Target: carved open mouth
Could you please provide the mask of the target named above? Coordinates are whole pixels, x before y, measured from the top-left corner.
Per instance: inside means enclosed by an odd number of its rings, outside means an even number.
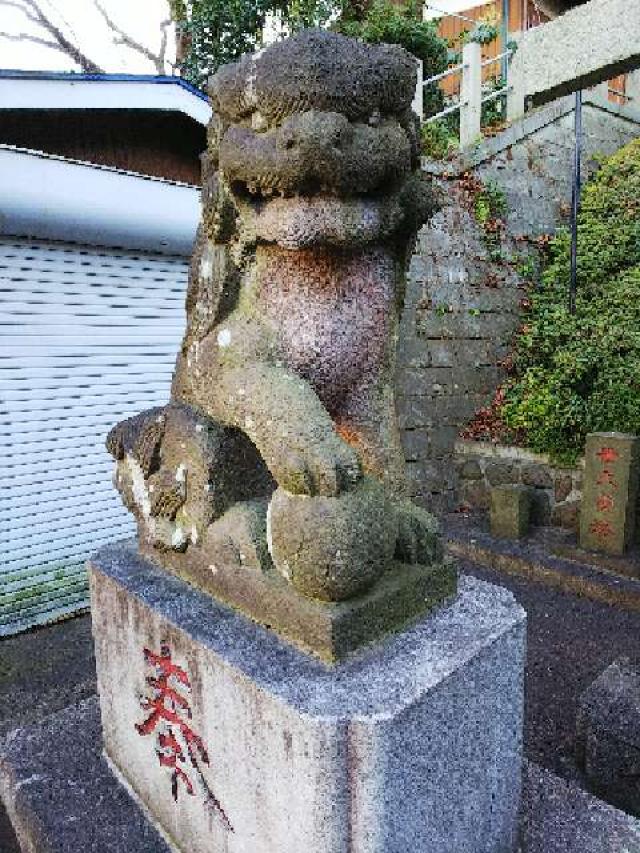
[[[406,131],[395,118],[389,117],[376,126],[361,123],[351,124],[342,114],[310,112],[289,116],[283,124],[263,133],[246,126],[234,125],[227,128],[219,144],[219,162],[221,171],[236,197],[256,203],[275,197],[313,197],[327,193],[345,197],[386,195],[404,182],[412,167],[412,145]]]
[[[237,180],[231,182],[230,188],[234,196],[238,199],[251,204],[261,204],[276,198],[312,197],[328,193],[329,190],[318,177],[307,177],[300,182],[296,192],[287,192],[279,191],[268,186],[264,187],[256,182],[248,182]],[[381,188],[380,192],[384,194],[390,187]]]

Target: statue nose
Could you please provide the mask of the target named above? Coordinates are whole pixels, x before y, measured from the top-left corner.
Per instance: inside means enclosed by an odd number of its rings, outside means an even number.
[[[319,163],[335,160],[348,144],[351,136],[350,124],[344,116],[336,113],[326,113],[309,112],[295,116],[291,116],[282,127],[280,137],[280,146],[292,156],[298,155],[308,160],[310,166],[315,161]]]

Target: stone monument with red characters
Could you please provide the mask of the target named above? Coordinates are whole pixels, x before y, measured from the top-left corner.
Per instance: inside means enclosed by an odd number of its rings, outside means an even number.
[[[588,434],[585,449],[585,474],[580,519],[580,545],[584,548],[619,555],[623,554],[632,542],[636,525],[640,440],[634,435],[612,432]]]

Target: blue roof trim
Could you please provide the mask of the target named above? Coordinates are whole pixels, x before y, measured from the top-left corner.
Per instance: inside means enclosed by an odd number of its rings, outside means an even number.
[[[179,77],[164,75],[153,75],[118,73],[110,73],[94,74],[70,72],[38,71],[11,69],[0,69],[0,78],[23,79],[40,79],[65,81],[114,82],[129,82],[134,83],[138,82],[153,83],[162,85],[169,84],[178,85],[197,97],[208,102],[208,96],[201,90]]]

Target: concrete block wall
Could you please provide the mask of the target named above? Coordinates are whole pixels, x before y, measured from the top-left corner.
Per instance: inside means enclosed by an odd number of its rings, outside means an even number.
[[[532,112],[498,135],[465,152],[457,161],[444,164],[425,162],[424,167],[442,187],[443,207],[439,214],[420,232],[408,276],[406,306],[401,325],[397,382],[399,415],[408,470],[414,496],[420,504],[438,513],[454,509],[458,503],[457,476],[453,463],[454,445],[461,429],[470,421],[477,410],[490,402],[502,378],[501,362],[509,352],[514,333],[520,324],[520,303],[525,294],[518,270],[522,256],[535,253],[535,238],[552,233],[566,222],[570,207],[573,146],[573,98],[565,98]],[[640,134],[640,114],[604,101],[597,96],[585,98],[583,114],[584,134],[583,174],[588,175],[597,167],[597,154],[610,154]],[[500,247],[501,261],[495,262],[473,213],[473,199],[464,176],[470,173],[484,182],[492,181],[503,190],[507,205],[506,225]]]

